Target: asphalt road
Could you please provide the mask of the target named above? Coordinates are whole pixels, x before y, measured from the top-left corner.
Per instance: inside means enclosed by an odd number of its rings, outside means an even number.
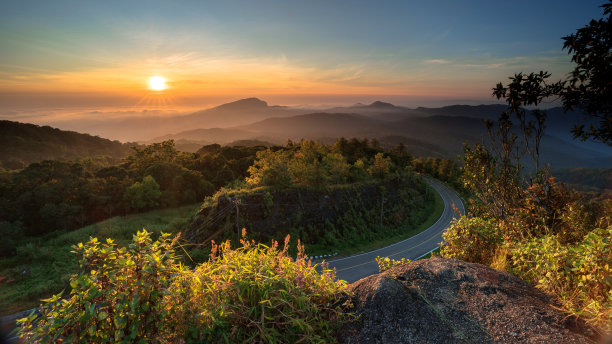
[[[344,258],[328,261],[330,269],[335,268],[339,279],[345,280],[350,283],[373,274],[378,273],[378,266],[375,260],[376,256],[398,259],[405,258],[413,260],[421,257],[438,247],[438,243],[442,242],[442,233],[449,226],[452,219],[459,216],[453,208],[453,205],[459,210],[461,214],[465,214],[464,206],[458,195],[442,183],[429,177],[425,177],[426,181],[440,194],[444,202],[444,210],[440,218],[431,226],[422,232],[414,236],[404,240],[382,248],[368,252]]]

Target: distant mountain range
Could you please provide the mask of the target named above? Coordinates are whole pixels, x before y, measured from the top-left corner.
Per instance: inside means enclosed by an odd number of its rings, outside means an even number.
[[[265,102],[251,98],[184,116],[179,120],[194,121],[192,126],[201,128],[161,136],[146,142],[155,142],[170,139],[206,144],[214,142],[224,144],[238,140],[256,140],[284,144],[287,140],[314,139],[330,143],[341,137],[376,138],[384,145],[391,146],[403,141],[413,154],[454,158],[462,152],[464,141],[471,144],[489,141],[483,119],[495,119],[506,110],[506,105],[481,105],[477,106],[457,105],[438,108],[420,108],[412,109],[378,101],[368,105],[358,104],[347,107],[338,107],[316,112],[302,109],[297,110],[284,107],[269,107]],[[542,160],[558,168],[569,167],[612,167],[612,148],[603,144],[573,140],[570,133],[571,126],[580,120],[580,116],[574,113],[566,114],[559,107],[548,110],[547,134],[543,140],[541,151]],[[215,128],[205,127],[210,123],[220,124],[224,116],[230,118],[232,123],[243,123],[238,125]]]
[[[453,158],[462,153],[464,143],[487,143],[488,137],[483,119],[495,119],[506,110],[506,105],[481,105],[477,106],[457,105],[435,108],[420,107],[413,109],[379,101],[367,105],[363,104],[319,110],[272,106],[257,98],[248,98],[185,115],[164,117],[158,116],[100,120],[78,123],[83,131],[109,137],[125,137],[145,144],[174,139],[179,149],[195,152],[201,145],[213,143],[227,144],[237,141],[244,144],[258,142],[268,144],[285,144],[287,140],[313,139],[332,144],[338,137],[378,139],[383,146],[390,147],[402,142],[412,154],[419,156],[431,156]],[[570,131],[572,125],[582,120],[579,113],[565,113],[559,108],[548,109],[547,131],[542,143],[542,160],[551,164],[556,168],[577,167],[612,168],[612,149],[602,143],[573,141]]]

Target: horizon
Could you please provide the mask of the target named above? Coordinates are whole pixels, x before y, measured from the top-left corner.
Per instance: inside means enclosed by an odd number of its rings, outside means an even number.
[[[212,110],[220,106],[238,102],[249,99],[254,99],[266,102],[268,108],[279,107],[298,110],[304,110],[308,113],[315,113],[319,111],[332,110],[336,108],[349,108],[357,105],[368,106],[378,102],[389,103],[395,106],[409,110],[421,108],[443,108],[451,106],[473,106],[506,105],[502,102],[490,102],[442,100],[432,99],[430,103],[423,106],[408,106],[379,99],[374,96],[365,101],[359,96],[350,96],[351,101],[340,103],[329,102],[316,104],[288,104],[274,103],[258,97],[250,97],[230,100],[219,104],[209,104],[202,106],[180,106],[166,105],[159,107],[142,105],[122,106],[117,107],[101,106],[43,107],[30,107],[26,109],[15,109],[4,113],[0,112],[0,120],[5,120],[53,127],[63,130],[73,131],[125,142],[140,141],[147,140],[142,138],[136,139],[131,139],[123,136],[115,137],[84,129],[92,126],[92,123],[113,122],[127,120],[150,118],[168,119],[174,117],[186,116],[198,112]],[[553,104],[542,108],[551,108],[557,105]],[[78,126],[82,121],[83,127]],[[103,117],[102,119],[91,116]]]

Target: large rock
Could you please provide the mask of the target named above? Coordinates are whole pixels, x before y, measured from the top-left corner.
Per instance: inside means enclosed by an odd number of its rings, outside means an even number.
[[[358,319],[343,328],[340,338],[343,343],[547,343],[591,343],[585,334],[591,333],[588,328],[575,319],[553,308],[550,300],[546,295],[512,275],[478,264],[467,263],[456,259],[433,258],[413,262],[360,280],[350,285],[354,294],[353,301]]]

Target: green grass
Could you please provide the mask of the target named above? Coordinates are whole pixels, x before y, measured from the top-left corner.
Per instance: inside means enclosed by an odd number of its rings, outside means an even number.
[[[30,238],[28,242],[23,242],[17,246],[17,253],[14,257],[0,259],[0,276],[5,278],[0,284],[0,316],[14,313],[38,306],[40,298],[46,298],[66,288],[70,275],[77,271],[77,257],[71,253],[71,246],[80,242],[87,242],[91,236],[100,239],[113,238],[118,245],[128,245],[132,240],[132,235],[143,228],[154,233],[155,238],[161,232],[177,233],[185,230],[189,224],[192,217],[200,207],[199,203],[178,208],[158,210],[145,213],[116,217],[69,232],[56,233],[40,238]],[[23,270],[28,270],[28,274],[22,275]]]
[[[366,252],[380,248],[411,237],[425,230],[435,223],[440,217],[444,209],[444,204],[443,200],[439,194],[428,185],[428,189],[431,189],[435,195],[433,208],[424,222],[419,225],[408,227],[400,234],[372,241],[368,241],[360,242],[350,247],[345,247],[338,249],[330,247],[326,253],[338,252],[340,257],[349,256],[356,253]],[[308,252],[308,247],[305,248]]]

